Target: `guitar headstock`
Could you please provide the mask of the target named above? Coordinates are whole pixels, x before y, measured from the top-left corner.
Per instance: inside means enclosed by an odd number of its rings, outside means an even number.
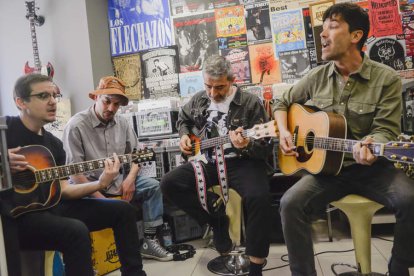
[[[36,9],[35,5],[35,1],[26,1],[25,3],[27,11],[26,18],[35,18],[36,16],[35,9]]]
[[[403,162],[397,161],[394,165],[395,167],[404,171],[408,177],[413,178],[414,176],[414,162]],[[408,136],[410,135],[402,134],[398,136],[399,143],[402,143],[403,145],[402,146],[406,148],[410,148],[409,146],[403,144],[411,144],[414,142],[414,135]],[[395,160],[388,158],[389,159],[395,161]]]
[[[247,130],[247,137],[252,137],[250,138],[258,139],[268,137],[278,137],[278,130],[277,125],[275,120],[273,120],[263,124],[258,124],[254,125],[252,129]]]
[[[383,156],[390,160],[394,162],[397,162],[405,164],[414,164],[414,144],[413,142],[403,141],[396,141],[394,142],[390,142],[386,143],[384,147]]]
[[[146,148],[144,149],[136,150],[135,148],[131,155],[131,161],[135,163],[139,163],[151,161],[155,161],[155,152],[151,149]]]

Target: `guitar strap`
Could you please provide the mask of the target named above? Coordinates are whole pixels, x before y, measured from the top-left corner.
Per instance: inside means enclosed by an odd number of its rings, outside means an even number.
[[[215,147],[216,164],[221,194],[224,200],[224,204],[227,204],[228,200],[228,185],[226,168],[226,164],[225,162],[223,146],[222,145]],[[195,177],[197,192],[201,206],[208,213],[210,213],[208,209],[207,200],[207,195],[206,184],[202,163],[199,161],[191,161],[191,165],[192,165],[195,173]]]

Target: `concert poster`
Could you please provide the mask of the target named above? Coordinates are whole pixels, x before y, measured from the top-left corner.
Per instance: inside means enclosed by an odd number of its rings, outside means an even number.
[[[214,9],[213,1],[211,0],[170,0],[171,13],[173,16],[182,15],[188,15],[193,13],[197,13],[205,11]]]
[[[409,12],[402,13],[402,24],[403,32],[405,40],[406,48],[406,65],[407,69],[411,69],[413,68],[412,63],[412,57],[414,56],[414,12],[413,11]],[[410,66],[407,66],[407,59],[412,64],[408,64]]]
[[[409,87],[402,93],[403,99],[403,130],[405,134],[414,134],[414,117],[413,113],[414,109],[414,87]]]
[[[331,6],[334,4],[334,0],[327,0],[329,1],[324,1],[316,3],[310,5],[310,14],[313,31],[314,41],[315,42],[316,54],[317,62],[323,62],[322,57],[321,59],[322,51],[322,46],[321,42],[320,35],[323,29],[323,20],[322,22],[324,12]]]
[[[295,9],[271,14],[271,25],[273,38],[273,42],[275,49],[276,57],[279,57],[279,52],[284,51],[294,50],[306,48],[306,41],[304,24],[303,20],[302,9]]]
[[[182,73],[179,74],[180,94],[181,97],[186,97],[191,96],[200,91],[205,90],[204,85],[204,81],[202,73],[202,71],[192,71],[194,72]]]
[[[125,82],[126,86],[126,94],[130,100],[138,100],[142,99],[142,88],[141,65],[140,58],[139,54],[130,54],[132,55],[127,55],[112,57],[112,61],[113,63],[115,76],[119,78]]]
[[[367,49],[369,57],[373,60],[387,65],[391,67],[396,70],[405,70],[405,41],[401,34],[400,36],[393,36],[381,37],[374,40],[367,45]]]
[[[409,12],[414,10],[414,0],[399,0],[400,10],[400,12]]]
[[[399,8],[398,1],[380,0],[368,0],[369,7],[370,13],[370,22],[373,36],[377,37],[382,37],[392,35],[397,35],[402,33],[402,25],[401,18],[399,12]]]
[[[171,46],[169,47],[149,50],[141,52],[141,65],[144,82],[144,99],[157,99],[163,97],[175,97],[179,96],[179,83],[178,78],[179,66],[177,56],[177,46]]]
[[[305,8],[309,7],[309,5],[320,1],[318,0],[269,0],[269,4],[270,10],[271,13],[289,10],[292,9]]]
[[[269,5],[267,1],[261,1],[263,2],[258,2],[250,4],[245,4],[245,16],[247,32],[247,40],[249,44],[263,43],[267,42],[271,42],[271,32],[269,12]]]
[[[279,53],[279,57],[281,72],[281,76],[282,82],[287,83],[294,83],[298,81],[305,76],[310,69],[309,53],[308,49],[299,49],[301,50],[296,50],[281,52]]]
[[[250,93],[257,96],[258,97],[262,99],[263,87],[262,85],[252,84],[247,84],[245,85],[240,85],[239,87],[242,92]]]
[[[210,10],[211,11],[218,8],[233,6],[243,4],[241,0],[183,0],[170,0],[171,13],[173,16],[186,15],[197,13]]]
[[[249,59],[249,52],[247,47],[242,47],[240,48],[233,48],[221,50],[221,55],[227,59],[231,63],[231,67],[235,77],[235,83],[243,84],[251,82],[250,72]]]
[[[108,0],[108,14],[110,38],[110,42],[111,56],[115,56],[135,53],[140,51],[149,49],[169,46],[173,44],[172,35],[172,29],[169,6],[168,0],[138,0],[130,1]]]
[[[175,41],[178,46],[179,52],[180,73],[202,70],[204,62],[207,57],[218,53],[218,46],[216,34],[216,27],[214,13],[212,12],[208,12],[187,16],[173,18],[173,24],[175,28]]]
[[[277,83],[281,81],[279,62],[275,59],[274,48],[272,43],[266,43],[262,44],[248,45],[249,50],[250,66],[252,82],[254,84],[260,83],[264,85],[270,84]]]
[[[216,29],[216,33],[217,37],[223,37],[236,36],[246,34],[246,25],[244,17],[244,7],[240,5],[238,6],[221,8],[215,10]]]

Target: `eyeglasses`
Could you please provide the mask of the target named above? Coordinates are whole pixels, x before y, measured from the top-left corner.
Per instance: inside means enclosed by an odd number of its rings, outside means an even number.
[[[62,100],[63,95],[59,93],[60,94],[56,93],[40,92],[42,93],[33,94],[26,97],[27,98],[31,97],[35,97],[42,101],[47,102],[49,102],[52,96],[56,102],[60,102],[61,98]]]

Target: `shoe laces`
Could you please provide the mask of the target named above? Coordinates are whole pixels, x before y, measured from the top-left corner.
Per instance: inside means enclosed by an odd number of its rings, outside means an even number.
[[[150,245],[151,243],[151,248],[157,253],[160,255],[168,255],[169,253],[166,249],[162,247],[158,240],[159,239],[153,238],[155,239],[148,239],[147,241]]]

